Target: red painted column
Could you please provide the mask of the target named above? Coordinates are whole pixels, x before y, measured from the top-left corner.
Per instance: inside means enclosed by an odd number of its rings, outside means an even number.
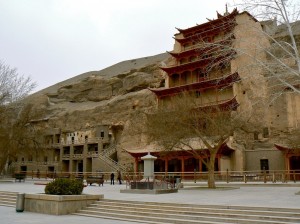
[[[202,161],[203,160],[199,159],[199,172],[202,172]]]
[[[168,172],[168,158],[165,158],[165,173],[167,176]]]
[[[184,164],[184,160],[185,160],[183,156],[181,159],[181,177],[183,180],[184,176],[185,169]]]

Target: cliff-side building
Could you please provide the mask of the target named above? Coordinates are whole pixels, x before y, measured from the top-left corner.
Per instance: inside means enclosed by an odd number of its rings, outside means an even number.
[[[130,119],[130,113],[135,110],[168,104],[170,98],[182,92],[189,92],[194,95],[200,108],[207,108],[216,107],[226,111],[234,111],[239,114],[247,113],[252,115],[253,120],[261,123],[262,129],[246,135],[234,135],[218,154],[215,166],[217,171],[300,170],[300,150],[291,150],[286,141],[286,137],[291,131],[300,127],[300,95],[281,85],[282,94],[275,99],[269,100],[274,93],[273,82],[263,68],[257,65],[257,61],[265,62],[269,60],[264,50],[273,44],[263,32],[278,27],[273,23],[260,23],[247,12],[234,11],[223,15],[218,14],[218,18],[186,29],[179,29],[174,38],[175,42],[173,51],[168,52],[170,56],[167,65],[160,67],[164,77],[164,87],[154,88],[160,86],[161,82],[157,82],[158,78],[154,76],[155,82],[150,79],[155,75],[145,73],[148,69],[151,73],[153,68],[144,69],[142,73],[119,74],[107,82],[107,87],[104,78],[86,79],[79,94],[69,86],[61,89],[59,93],[52,93],[53,104],[58,104],[65,97],[70,99],[72,107],[86,96],[90,101],[88,106],[101,102],[99,107],[88,112],[82,110],[82,120],[76,118],[80,112],[74,112],[69,122],[78,123],[83,122],[78,127],[84,127],[86,123],[92,123],[94,127],[65,130],[64,124],[58,122],[53,129],[49,121],[46,126],[49,130],[45,136],[46,152],[38,156],[25,154],[20,156],[15,164],[16,170],[27,171],[34,171],[38,170],[50,172],[93,172],[97,171],[126,170],[125,165],[135,171],[142,171],[142,161],[139,159],[150,151],[159,158],[155,161],[155,172],[180,172],[207,171],[205,165],[199,160],[194,158],[187,152],[161,153],[139,143],[143,140],[134,138],[128,134],[130,132],[124,124]],[[272,32],[273,37],[282,38],[282,32]],[[138,98],[130,91],[142,91]],[[133,84],[134,77],[138,79],[137,85]],[[120,93],[120,97],[111,101],[110,100]],[[145,84],[144,79],[151,80],[149,84]],[[124,139],[128,140],[128,145],[124,144]],[[88,85],[93,82],[93,89]],[[73,88],[81,87],[78,83]],[[128,99],[124,96],[129,92]],[[135,60],[130,61],[136,65]]]
[[[168,104],[170,98],[182,92],[191,92],[197,99],[198,106],[202,108],[218,107],[222,110],[235,111],[240,115],[244,113],[251,114],[253,120],[259,120],[262,126],[261,130],[242,136],[234,135],[229,144],[225,144],[218,153],[215,167],[216,171],[286,170],[295,169],[300,169],[299,160],[299,153],[287,153],[292,151],[277,145],[282,139],[278,138],[277,131],[286,132],[288,128],[294,129],[300,126],[299,114],[300,98],[294,93],[289,93],[274,103],[270,97],[273,93],[270,87],[270,81],[265,74],[265,70],[259,65],[258,61],[268,64],[268,59],[263,49],[269,49],[271,42],[265,34],[265,27],[247,12],[240,13],[235,9],[231,14],[227,12],[223,15],[218,14],[218,18],[186,29],[176,29],[180,31],[174,36],[175,42],[173,51],[169,52],[171,59],[167,65],[161,68],[165,74],[165,88],[149,89],[157,96],[158,106]],[[206,167],[201,161],[185,151],[161,154],[154,149],[129,150],[136,162],[136,170],[138,170],[140,159],[147,151],[151,151],[158,159],[155,163],[156,171],[165,172],[183,172],[206,171]],[[286,119],[279,122],[273,117],[275,112]],[[285,103],[284,109],[280,105],[280,101]]]

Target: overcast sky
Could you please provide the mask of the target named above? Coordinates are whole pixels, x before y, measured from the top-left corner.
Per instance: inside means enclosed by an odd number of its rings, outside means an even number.
[[[187,28],[207,21],[205,18],[216,19],[216,11],[224,13],[226,0],[100,0],[0,0],[0,60],[13,67],[17,68],[20,74],[31,77],[38,85],[35,91],[45,88],[59,82],[88,71],[103,69],[118,62],[131,59],[155,55],[172,49],[174,43],[173,36],[177,31],[174,27]]]

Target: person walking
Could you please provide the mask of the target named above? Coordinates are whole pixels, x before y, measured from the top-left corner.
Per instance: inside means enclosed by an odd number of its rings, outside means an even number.
[[[117,179],[120,185],[121,183],[122,185],[121,176],[121,172],[119,170],[117,174]]]
[[[111,176],[111,185],[114,185],[114,173],[112,171]]]

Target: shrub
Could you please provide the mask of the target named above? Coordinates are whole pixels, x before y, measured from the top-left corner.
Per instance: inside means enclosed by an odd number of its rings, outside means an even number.
[[[47,184],[45,188],[45,192],[46,194],[57,195],[79,195],[82,193],[83,189],[83,185],[82,180],[70,179],[57,179]]]

